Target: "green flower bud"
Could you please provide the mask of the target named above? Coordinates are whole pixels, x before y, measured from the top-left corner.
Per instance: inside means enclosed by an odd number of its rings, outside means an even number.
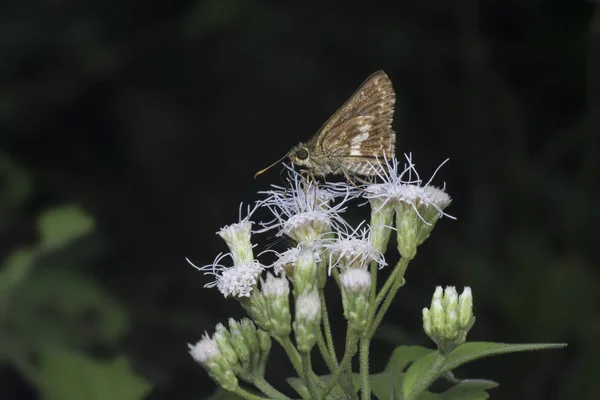
[[[437,287],[432,299],[430,309],[424,308],[422,312],[423,314],[423,328],[426,333],[438,346],[440,352],[446,354],[465,342],[467,333],[474,323],[474,318],[472,312],[473,302],[470,288],[466,288],[459,298],[455,287],[449,286],[443,292],[441,287]]]
[[[216,341],[221,352],[227,361],[230,365],[235,366],[239,364],[239,359],[237,354],[235,350],[230,341],[230,334],[223,324],[219,323],[216,327],[216,331],[214,335],[214,340]]]
[[[451,310],[457,311],[458,303],[458,294],[455,287],[453,286],[447,286],[444,292],[443,300],[443,304],[447,312]]]
[[[422,312],[423,318],[423,326],[424,330],[428,336],[432,336],[433,332],[433,329],[430,310],[427,308],[423,308]]]
[[[349,322],[350,327],[359,333],[363,333],[368,323],[369,303],[369,294],[371,286],[371,278],[370,274],[367,270],[350,268],[344,271],[340,277],[343,288],[345,315]]]
[[[193,358],[205,368],[213,380],[223,388],[228,391],[235,391],[238,386],[238,380],[231,367],[221,352],[216,341],[205,333],[201,340],[194,345],[188,345],[189,351]]]
[[[398,203],[396,206],[396,216],[397,240],[398,250],[402,257],[411,260],[416,256],[418,243],[417,242],[418,232],[420,221],[417,213],[409,206],[403,203]]]
[[[465,287],[462,293],[459,298],[458,309],[458,314],[459,324],[461,328],[468,330],[472,325],[474,319],[473,314],[473,301],[471,289],[470,287]]]
[[[389,239],[391,235],[394,212],[394,208],[391,202],[385,202],[380,199],[375,197],[369,199],[371,207],[371,217],[370,221],[371,233],[371,245],[377,250],[383,253],[385,253]]]
[[[317,286],[317,259],[314,250],[310,247],[303,247],[300,251],[294,272],[294,290],[297,295],[305,291],[310,292]]]
[[[242,333],[248,344],[251,353],[255,353],[260,351],[260,348],[257,335],[257,328],[251,320],[247,318],[241,318],[240,325]]]
[[[230,340],[236,352],[241,363],[243,368],[248,368],[251,358],[251,350],[249,345],[246,339],[243,334],[241,324],[236,321],[231,317],[229,320],[229,328],[231,335]]]
[[[259,329],[258,331],[257,329],[257,334],[261,353],[265,354],[269,354],[272,344],[271,338],[268,333],[264,331]]]
[[[295,320],[293,324],[298,350],[303,353],[308,353],[316,343],[321,316],[320,300],[317,290],[315,289],[310,292],[304,291],[296,298],[295,316]]]
[[[252,222],[245,219],[241,222],[226,226],[220,229],[217,233],[226,243],[231,252],[235,265],[252,262],[254,258],[252,249],[251,238],[251,232]]]
[[[260,356],[259,358],[257,372],[259,376],[264,376],[265,369],[272,343],[270,335],[266,332],[259,329],[257,333],[260,349]]]
[[[271,321],[269,317],[269,312],[267,304],[263,294],[257,290],[253,290],[249,297],[244,297],[239,299],[241,305],[245,309],[249,316],[257,325],[257,326],[266,331],[271,331]]]
[[[276,337],[283,338],[288,336],[291,332],[291,317],[289,303],[289,283],[286,276],[276,277],[272,274],[267,274],[266,279],[262,281],[262,291],[268,311],[268,314],[271,328],[271,333]]]

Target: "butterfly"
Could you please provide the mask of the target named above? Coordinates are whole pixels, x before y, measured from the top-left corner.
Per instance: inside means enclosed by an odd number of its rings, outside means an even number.
[[[303,168],[314,176],[324,176],[332,174],[343,174],[347,177],[356,175],[369,176],[376,174],[378,166],[384,158],[395,157],[395,134],[391,127],[394,112],[395,94],[391,81],[381,69],[368,77],[355,92],[326,122],[310,140],[295,145],[283,158],[288,157],[292,163]],[[271,166],[258,172],[255,177],[268,170]]]

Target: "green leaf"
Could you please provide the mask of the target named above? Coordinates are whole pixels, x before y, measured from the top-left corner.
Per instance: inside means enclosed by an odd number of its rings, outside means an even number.
[[[498,386],[496,382],[485,380],[464,380],[451,388],[440,394],[437,400],[481,400],[489,398],[487,391]]]
[[[484,357],[519,352],[561,348],[568,345],[564,343],[550,344],[514,344],[487,342],[467,342],[451,352],[446,359],[442,368],[442,372],[446,372],[454,369],[464,364]]]
[[[402,373],[408,365],[425,356],[435,351],[433,350],[419,346],[406,346],[399,346],[393,350],[392,354],[385,369],[387,372],[391,371],[397,373]]]
[[[33,265],[34,265],[35,253],[32,249],[21,249],[13,252],[6,258],[0,270],[0,299],[2,299],[9,295],[29,274]]]
[[[149,383],[132,372],[126,359],[120,358],[107,362],[102,362],[94,360],[64,349],[54,348],[49,348],[41,354],[40,365],[40,377],[42,385],[40,389],[43,394],[43,398],[47,400],[79,400],[83,399],[96,400],[134,400],[141,399],[147,395],[151,388]]]
[[[403,383],[403,392],[409,395],[417,388],[426,388],[443,374],[471,361],[488,356],[504,354],[516,352],[560,348],[566,346],[566,344],[512,344],[485,342],[469,342],[458,347],[449,354],[445,356],[436,351],[423,357],[414,363],[406,372]]]
[[[243,400],[244,398],[232,392],[227,391],[219,387],[215,391],[212,395],[206,398],[206,400]]]
[[[295,377],[291,378],[286,379],[286,380],[291,387],[304,399],[310,398],[310,395],[307,388],[302,379]]]
[[[62,246],[73,240],[90,232],[94,229],[94,220],[89,216],[77,205],[65,205],[45,211],[38,217],[38,228],[40,233],[41,241],[40,245],[43,250],[50,250]]]
[[[421,382],[428,382],[429,384],[433,382],[442,374],[441,370],[443,363],[442,355],[437,350],[419,359],[410,366],[406,372],[402,385],[402,390],[405,395],[410,395],[417,387],[422,386],[425,390],[429,385],[423,387]]]
[[[398,399],[403,398],[402,384],[404,377],[404,370],[411,364],[427,355],[431,354],[433,350],[418,346],[398,346],[392,353],[392,354],[383,373],[371,375],[370,379],[372,391],[375,396],[381,400]]]
[[[402,387],[402,381],[404,374],[397,374],[390,372],[384,372],[377,374],[370,375],[371,392],[380,400],[401,399],[403,398]]]
[[[74,271],[55,268],[39,269],[20,285],[18,290],[12,294],[10,311],[6,317],[6,325],[25,347],[32,349],[38,349],[48,346],[66,345],[73,346],[86,346],[92,344],[113,343],[120,340],[129,327],[128,317],[124,311],[108,292],[96,282]]]
[[[302,398],[310,398],[310,395],[306,386],[303,380],[297,377],[293,377],[286,380],[296,391]],[[327,397],[329,399],[337,399],[346,397],[345,393],[342,388],[337,384],[331,391]],[[324,375],[318,377],[326,384],[331,380],[332,376],[330,373],[329,375]],[[357,387],[355,383],[356,391],[360,386],[359,382]],[[352,374],[355,375],[359,376],[356,374]]]

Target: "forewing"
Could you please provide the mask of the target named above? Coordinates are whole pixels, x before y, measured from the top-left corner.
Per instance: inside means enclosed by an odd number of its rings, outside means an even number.
[[[370,125],[370,129],[368,137],[369,142],[377,142],[385,146],[386,154],[392,154],[395,143],[395,137],[391,128],[391,124],[394,112],[395,96],[391,81],[385,73],[380,70],[371,75],[343,105],[332,116],[321,128],[312,140],[315,147],[327,154],[339,150],[340,143],[364,132],[365,126]],[[391,134],[391,148],[389,147],[390,141]],[[383,136],[383,139],[378,139]]]

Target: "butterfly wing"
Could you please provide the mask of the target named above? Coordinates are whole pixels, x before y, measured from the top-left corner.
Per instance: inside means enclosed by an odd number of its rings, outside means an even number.
[[[324,156],[348,157],[350,162],[355,157],[367,157],[372,158],[395,155],[395,135],[391,127],[394,112],[395,96],[391,81],[385,73],[380,70],[371,75],[321,128],[312,140],[315,149],[322,152]]]

